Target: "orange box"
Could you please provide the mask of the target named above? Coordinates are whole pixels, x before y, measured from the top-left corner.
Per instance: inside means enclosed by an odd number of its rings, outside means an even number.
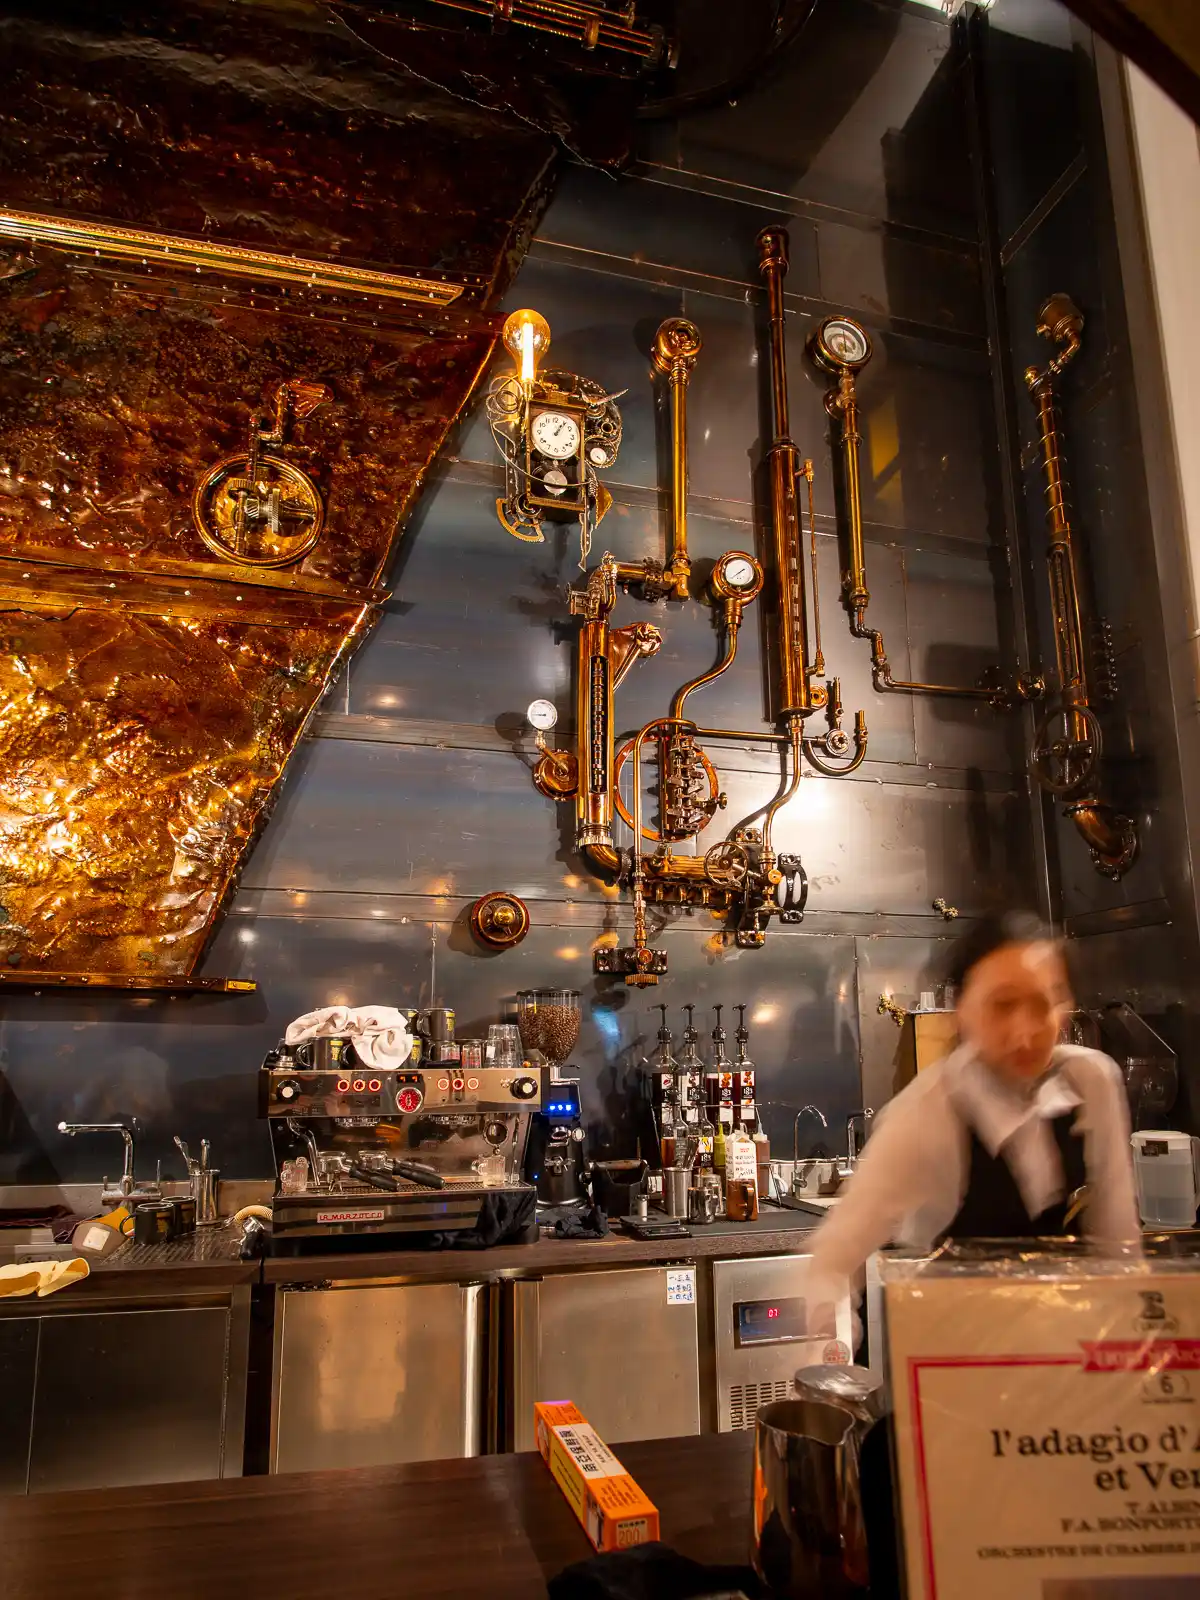
[[[659,1512],[574,1405],[569,1402],[537,1402],[535,1406],[535,1428],[539,1451],[597,1551],[617,1551],[659,1539]]]

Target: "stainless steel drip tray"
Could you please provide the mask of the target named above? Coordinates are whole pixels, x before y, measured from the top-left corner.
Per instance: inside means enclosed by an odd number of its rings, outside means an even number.
[[[273,1231],[274,1235],[322,1237],[355,1234],[449,1231],[471,1227],[477,1222],[482,1202],[488,1194],[534,1193],[532,1186],[521,1182],[499,1185],[474,1178],[447,1178],[443,1188],[435,1190],[410,1183],[395,1191],[378,1190],[367,1185],[342,1183],[337,1190],[275,1196],[273,1203]]]

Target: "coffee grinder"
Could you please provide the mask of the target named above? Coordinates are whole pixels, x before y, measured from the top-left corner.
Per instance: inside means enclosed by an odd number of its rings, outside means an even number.
[[[524,1168],[525,1181],[536,1186],[539,1207],[577,1206],[588,1202],[587,1164],[578,1075],[564,1071],[563,1065],[578,1042],[581,1018],[579,992],[563,990],[527,990],[518,995],[518,1024],[524,1048],[531,1060],[543,1064],[542,1107],[531,1117]]]

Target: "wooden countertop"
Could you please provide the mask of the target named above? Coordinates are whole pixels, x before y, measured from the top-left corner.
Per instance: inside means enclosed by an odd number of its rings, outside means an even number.
[[[605,1239],[562,1240],[544,1236],[537,1244],[497,1246],[489,1249],[407,1250],[359,1250],[315,1255],[270,1257],[263,1263],[263,1281],[269,1285],[360,1278],[410,1278],[428,1282],[474,1280],[536,1275],[559,1270],[692,1260],[705,1257],[802,1253],[806,1236],[818,1225],[820,1218],[797,1211],[768,1206],[754,1223],[719,1222],[694,1226],[691,1238],[669,1241],[641,1241],[614,1230]]]
[[[291,1600],[324,1600],[339,1594],[358,1600],[435,1600],[536,1600],[553,1574],[594,1552],[539,1455],[524,1453],[387,1468],[157,1486],[112,1493],[95,1491],[0,1498],[0,1594],[11,1600],[214,1600],[229,1595],[279,1595]],[[708,1563],[744,1563],[749,1547],[752,1432],[618,1445],[615,1452],[660,1510],[663,1540],[684,1554]]]

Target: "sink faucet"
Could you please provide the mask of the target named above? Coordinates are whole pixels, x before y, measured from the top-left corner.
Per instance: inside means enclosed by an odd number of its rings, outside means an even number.
[[[874,1113],[873,1108],[864,1108],[852,1112],[847,1119],[847,1154],[845,1168],[841,1173],[841,1177],[848,1177],[854,1171],[861,1153],[862,1145],[866,1143]],[[862,1139],[858,1138],[857,1123],[862,1122]]]
[[[798,1145],[798,1130],[801,1119],[808,1114],[815,1116],[820,1122],[822,1127],[827,1130],[828,1124],[826,1117],[816,1105],[806,1104],[797,1114],[794,1121],[793,1140],[793,1163],[795,1167],[799,1164]]]
[[[146,1183],[140,1189],[135,1182],[135,1152],[134,1135],[137,1128],[136,1120],[130,1126],[120,1122],[104,1123],[70,1123],[63,1121],[58,1124],[58,1133],[69,1136],[84,1133],[119,1133],[124,1141],[124,1162],[122,1176],[117,1186],[110,1185],[107,1176],[102,1178],[101,1205],[114,1206],[125,1200],[137,1201],[161,1198],[161,1186],[160,1182]]]

